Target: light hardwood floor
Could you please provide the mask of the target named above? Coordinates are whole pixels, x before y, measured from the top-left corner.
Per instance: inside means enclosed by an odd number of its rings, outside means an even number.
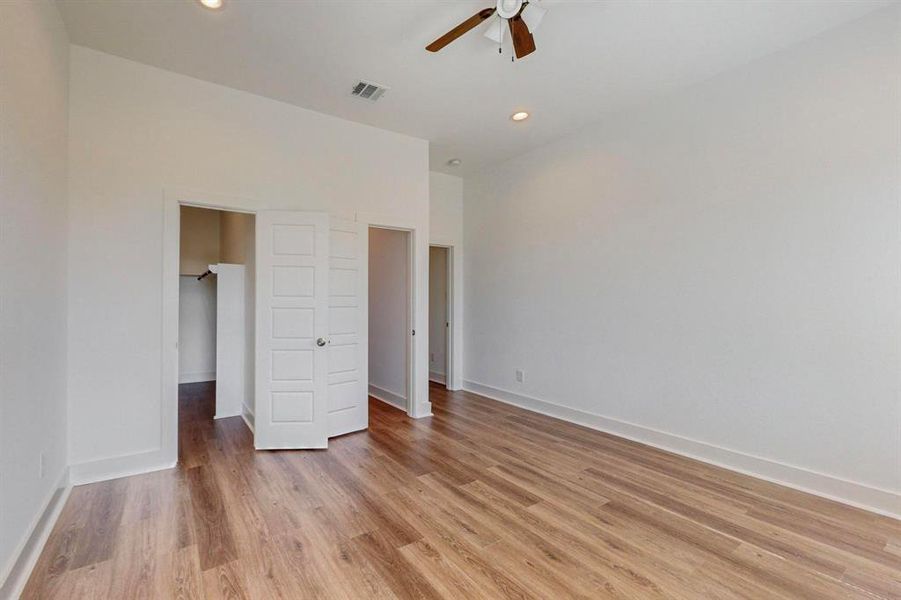
[[[25,598],[506,598],[901,598],[901,522],[879,516],[469,394],[431,387],[434,417],[417,421],[372,399],[369,430],[332,440],[327,451],[253,451],[251,434],[239,418],[214,421],[210,386],[196,383],[181,389],[180,464],[177,469],[74,488],[26,589]]]

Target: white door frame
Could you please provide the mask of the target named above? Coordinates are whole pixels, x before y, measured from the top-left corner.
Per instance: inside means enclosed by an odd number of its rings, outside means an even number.
[[[451,389],[452,371],[451,363],[453,362],[453,339],[452,330],[453,314],[452,310],[453,306],[453,272],[452,257],[453,247],[434,243],[430,243],[429,247],[445,250],[445,269],[443,274],[445,282],[445,319],[446,323],[445,332],[444,378],[445,380],[444,385],[446,389]],[[430,279],[434,276],[430,269],[429,275]],[[433,383],[439,383],[438,381],[430,379]],[[433,299],[430,295],[430,305]],[[431,292],[431,281],[430,283],[430,294]]]
[[[403,231],[409,234],[408,241],[409,281],[407,355],[407,414],[412,418],[419,418],[431,416],[431,405],[428,398],[428,237],[416,223],[392,216],[367,213],[357,213],[356,220],[366,226],[367,234],[370,227]],[[369,256],[367,243],[365,260],[368,266]],[[366,297],[368,307],[368,279],[366,285]],[[368,344],[366,350],[366,359],[368,364]]]
[[[161,398],[160,404],[161,416],[160,443],[162,462],[175,465],[178,454],[178,286],[180,247],[180,206],[188,206],[253,214],[268,208],[261,203],[250,198],[174,188],[163,190],[162,264]],[[412,384],[409,391],[408,415],[414,418],[431,417],[431,404],[428,400],[428,329],[417,328],[416,323],[428,323],[428,233],[416,223],[389,215],[355,213],[355,220],[368,226],[410,231],[411,254],[411,328],[417,329],[417,335],[411,338],[412,351],[409,355]],[[455,306],[460,306],[458,268],[455,266]],[[368,244],[365,261],[368,266]],[[457,344],[455,352],[459,353],[461,348]],[[368,362],[368,346],[365,357]]]
[[[462,311],[463,304],[462,299],[463,286],[462,277],[462,249],[460,245],[451,240],[438,237],[431,240],[429,246],[447,249],[447,314],[449,325],[447,335],[445,387],[449,390],[463,390],[462,377],[463,354],[462,333],[463,316]]]
[[[185,206],[254,214],[260,209],[258,203],[246,198],[175,189],[164,191],[162,246],[162,300],[161,401],[161,417],[160,446],[165,460],[173,464],[177,461],[178,451],[178,369],[179,294],[180,248],[180,207]]]

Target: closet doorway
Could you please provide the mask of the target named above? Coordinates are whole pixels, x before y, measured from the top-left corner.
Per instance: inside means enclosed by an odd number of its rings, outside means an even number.
[[[179,318],[178,337],[178,373],[179,425],[182,440],[190,440],[212,426],[215,419],[253,415],[254,381],[254,310],[255,218],[253,214],[188,206],[180,206],[179,280],[178,301]]]

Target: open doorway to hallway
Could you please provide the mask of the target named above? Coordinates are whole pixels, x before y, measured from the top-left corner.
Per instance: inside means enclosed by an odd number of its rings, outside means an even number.
[[[429,251],[429,381],[446,387],[448,383],[449,365],[451,356],[450,347],[451,341],[450,316],[451,265],[449,248],[441,246],[430,246]]]

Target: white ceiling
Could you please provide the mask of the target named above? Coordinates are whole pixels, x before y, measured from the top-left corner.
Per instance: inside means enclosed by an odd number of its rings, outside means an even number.
[[[536,37],[537,52],[512,64],[509,45],[500,56],[495,45],[482,36],[483,25],[436,54],[426,52],[423,46],[494,0],[431,1],[427,0],[226,0],[222,11],[203,9],[196,0],[58,0],[73,43],[336,116],[431,140],[431,169],[463,175],[522,153],[631,105],[689,84],[770,53],[889,3],[883,0],[842,0],[576,1],[544,0],[549,11]],[[362,78],[390,86],[390,91],[374,104],[349,96],[352,84]],[[516,125],[508,116],[518,108],[532,112],[532,119]],[[463,159],[461,167],[448,167],[445,162],[454,156]]]

